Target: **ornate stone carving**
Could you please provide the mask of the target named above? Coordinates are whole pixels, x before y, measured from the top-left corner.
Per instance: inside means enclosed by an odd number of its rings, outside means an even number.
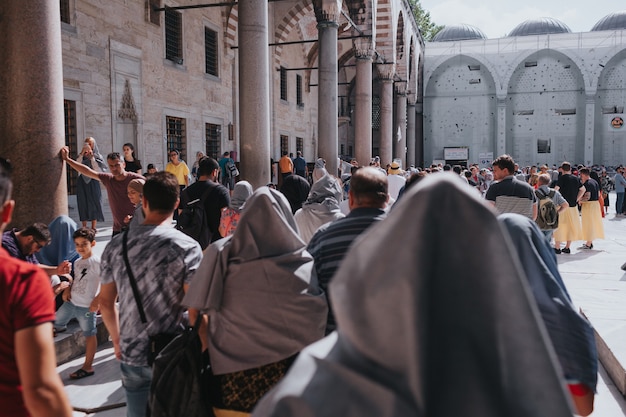
[[[131,89],[129,79],[126,79],[125,83],[124,92],[122,97],[122,101],[120,107],[118,111],[118,117],[124,120],[128,120],[137,121],[137,114]]]
[[[357,59],[372,59],[374,52],[373,42],[372,38],[366,37],[361,38],[353,39],[353,46],[355,55]]]
[[[317,20],[319,22],[337,22],[341,12],[342,2],[341,0],[314,0],[313,3]]]
[[[377,63],[376,68],[378,75],[378,77],[383,80],[392,80],[395,74],[395,64],[378,64]]]

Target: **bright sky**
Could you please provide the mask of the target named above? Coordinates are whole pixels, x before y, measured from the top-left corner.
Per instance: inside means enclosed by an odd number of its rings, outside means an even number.
[[[521,1],[499,0],[482,0],[470,2],[466,0],[419,0],[424,9],[430,12],[431,20],[438,25],[455,25],[463,23],[475,26],[482,30],[488,38],[496,38],[503,37],[521,23],[529,19],[544,17],[556,18],[564,23],[574,32],[588,32],[597,21],[609,14],[626,8],[626,4],[616,0],[529,0]]]

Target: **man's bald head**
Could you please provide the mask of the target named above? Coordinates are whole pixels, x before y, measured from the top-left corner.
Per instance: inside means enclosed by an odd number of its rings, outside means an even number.
[[[387,177],[381,170],[371,167],[363,167],[357,169],[352,175],[350,181],[350,189],[349,191],[351,208],[361,207],[384,208],[388,199],[388,184]]]

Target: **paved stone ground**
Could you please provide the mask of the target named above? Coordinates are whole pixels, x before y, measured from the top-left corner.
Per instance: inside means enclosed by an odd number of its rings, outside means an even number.
[[[593,251],[577,249],[583,242],[572,243],[572,253],[557,255],[562,276],[575,303],[589,319],[596,329],[602,365],[599,374],[598,392],[592,417],[617,417],[626,416],[626,401],[623,395],[626,391],[626,273],[619,268],[626,260],[626,217],[616,217],[612,207],[604,220],[606,239],[595,241]],[[57,368],[62,377],[75,410],[74,416],[122,417],[126,412],[125,406],[99,411],[95,410],[111,407],[117,407],[124,402],[124,393],[119,380],[119,365],[113,355],[112,347],[107,343],[99,347],[94,365],[96,372],[94,376],[78,381],[69,380],[68,374],[82,365],[82,356]],[[94,249],[96,253],[101,253],[111,236],[112,217],[106,199],[102,204],[105,212],[105,222],[98,224],[97,244]],[[70,207],[70,216],[78,221],[76,208]],[[615,195],[611,194],[611,204],[615,202]]]

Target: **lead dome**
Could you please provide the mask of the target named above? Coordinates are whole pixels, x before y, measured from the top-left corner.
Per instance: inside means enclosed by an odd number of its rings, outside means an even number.
[[[594,31],[617,30],[626,29],[626,9],[621,11],[615,12],[608,15],[599,20],[593,27],[590,31]]]
[[[458,24],[460,25],[446,26],[433,37],[432,42],[443,42],[467,40],[480,39],[487,39],[486,35],[478,28],[474,26],[466,24]]]
[[[542,35],[547,34],[571,33],[571,29],[564,23],[554,18],[542,17],[544,18],[530,19],[521,23],[512,30],[508,35],[508,37],[521,36]]]

